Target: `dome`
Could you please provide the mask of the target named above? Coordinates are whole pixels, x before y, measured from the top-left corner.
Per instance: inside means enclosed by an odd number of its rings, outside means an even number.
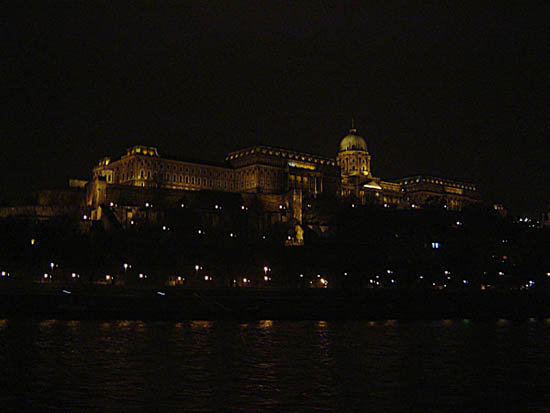
[[[339,147],[339,152],[345,151],[358,150],[367,151],[367,146],[365,140],[360,136],[356,134],[358,130],[351,128],[349,134],[344,137],[340,142]]]

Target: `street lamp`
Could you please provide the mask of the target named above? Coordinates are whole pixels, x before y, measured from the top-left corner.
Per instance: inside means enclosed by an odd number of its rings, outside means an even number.
[[[132,267],[131,266],[131,265],[127,263],[123,263],[124,273],[124,282],[128,281],[127,280],[127,270]]]

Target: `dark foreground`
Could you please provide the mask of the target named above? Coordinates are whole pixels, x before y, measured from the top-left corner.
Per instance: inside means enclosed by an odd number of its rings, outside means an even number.
[[[250,289],[194,290],[173,288],[153,289],[132,289],[106,286],[73,288],[52,286],[38,286],[30,288],[9,288],[0,291],[0,318],[69,319],[75,320],[83,319],[172,320],[206,320],[227,319],[248,320],[279,319],[300,320],[365,319],[369,320],[386,319],[499,318],[550,317],[550,291],[425,291],[367,290],[355,291],[310,289],[306,290],[258,290]]]

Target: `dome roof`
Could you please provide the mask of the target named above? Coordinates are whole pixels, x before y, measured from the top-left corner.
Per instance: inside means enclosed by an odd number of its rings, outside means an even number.
[[[339,152],[345,151],[358,150],[367,151],[367,146],[365,140],[361,136],[357,135],[357,130],[352,128],[349,132],[349,134],[344,137],[340,142],[339,147]]]

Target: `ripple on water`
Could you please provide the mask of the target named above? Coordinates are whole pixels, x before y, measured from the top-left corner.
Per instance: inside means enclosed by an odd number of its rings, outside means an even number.
[[[511,322],[501,319],[489,321],[448,320],[430,321],[283,321],[263,320],[255,322],[215,321],[153,322],[122,320],[107,322],[49,320],[33,322],[0,320],[0,365],[4,366],[4,374],[0,376],[0,403],[21,400],[21,409],[120,410],[140,409],[175,410],[338,410],[444,410],[454,408],[469,410],[492,406],[522,410],[548,405],[547,392],[539,391],[550,379],[550,330],[545,327],[548,323],[529,320]]]

